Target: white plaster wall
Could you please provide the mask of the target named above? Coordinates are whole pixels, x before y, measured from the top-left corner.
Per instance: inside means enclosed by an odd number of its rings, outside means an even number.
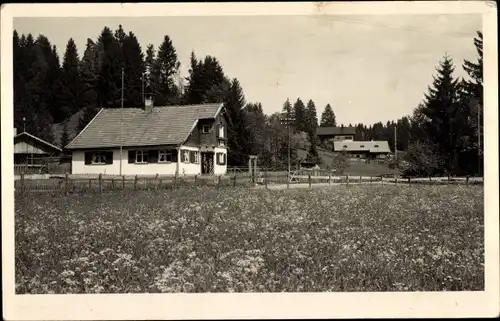
[[[214,174],[217,175],[225,175],[227,171],[227,150],[224,148],[215,148],[214,151]],[[216,156],[217,158],[217,153],[219,153],[221,152],[225,154],[226,154],[226,165],[217,165],[217,161]]]
[[[201,154],[199,153],[199,164],[185,163],[180,162],[180,167],[179,174],[182,175],[197,175],[201,174],[201,165],[200,158],[201,160]],[[183,150],[195,151],[199,151],[198,147],[183,146],[179,149],[181,154]],[[181,156],[179,154],[179,160],[181,160]]]
[[[123,148],[122,155],[122,175],[151,175],[153,176],[157,174],[162,175],[175,175],[177,168],[177,163],[152,163],[144,164],[128,163],[128,150]],[[72,157],[72,174],[99,174],[120,175],[120,150],[113,150],[113,164],[105,165],[85,165],[84,156],[84,151],[74,151]],[[201,172],[201,164],[182,163],[179,154],[179,175],[199,175]],[[199,148],[183,146],[181,150],[197,151]]]

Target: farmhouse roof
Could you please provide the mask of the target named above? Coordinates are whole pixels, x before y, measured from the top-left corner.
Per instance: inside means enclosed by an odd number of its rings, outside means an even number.
[[[201,104],[199,105],[171,106],[153,107],[148,113],[142,108],[103,108],[98,113],[88,124],[65,148],[70,149],[110,148],[120,146],[120,136],[122,136],[122,147],[129,147],[182,144],[188,137],[200,119],[215,119],[222,110],[223,104]],[[120,123],[123,118],[122,135],[120,135]]]
[[[317,136],[321,136],[340,135],[355,135],[356,131],[355,127],[350,126],[348,127],[331,127],[321,126],[317,128],[316,132]]]
[[[387,141],[334,141],[334,151],[360,152],[381,153],[390,153],[391,151],[389,145]]]
[[[14,136],[14,142],[19,139],[24,137],[28,137],[44,145],[45,145],[51,149],[53,149],[60,152],[61,151],[63,151],[60,148],[44,140],[26,132],[22,132]]]

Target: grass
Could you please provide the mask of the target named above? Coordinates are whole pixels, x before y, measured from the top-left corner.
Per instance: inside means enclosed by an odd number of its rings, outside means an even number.
[[[484,290],[483,205],[483,186],[378,186],[358,185],[319,189],[296,189],[285,191],[272,191],[243,188],[226,188],[219,190],[207,187],[163,191],[107,192],[100,194],[71,194],[67,196],[41,194],[16,197],[15,228],[16,293],[108,293],[141,292],[227,292],[254,291],[260,292],[335,291],[401,291]]]

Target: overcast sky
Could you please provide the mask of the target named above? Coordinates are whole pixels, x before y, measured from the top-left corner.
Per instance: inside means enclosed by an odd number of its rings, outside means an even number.
[[[457,64],[455,76],[465,76],[461,67],[463,59],[477,59],[473,40],[477,30],[481,30],[481,15],[419,15],[403,16],[361,15],[351,16],[332,16],[301,16],[181,17],[81,18],[14,18],[14,28],[20,33],[44,34],[56,46],[62,60],[67,41],[71,37],[75,40],[81,58],[87,38],[96,39],[104,25],[114,29],[121,23],[126,32],[133,31],[138,38],[144,51],[148,42],[158,46],[166,33],[170,36],[176,49],[182,66],[181,71],[184,76],[188,73],[190,52],[194,50],[199,58],[209,55],[217,56],[227,76],[239,78],[248,102],[261,102],[267,115],[280,110],[287,97],[293,102],[299,97],[304,101],[311,99],[315,102],[319,117],[325,105],[329,102],[336,113],[338,122],[346,124],[384,122],[410,114],[422,99],[424,93],[431,82],[435,68],[445,53],[449,54]]]

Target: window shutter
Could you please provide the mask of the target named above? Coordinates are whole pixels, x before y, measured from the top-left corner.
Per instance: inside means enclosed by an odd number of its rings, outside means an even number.
[[[109,151],[104,153],[105,157],[105,163],[108,164],[113,164],[113,152],[111,151]]]
[[[148,151],[149,163],[158,163],[158,150],[150,150]]]
[[[190,163],[194,164],[195,162],[195,153],[194,151],[190,151]]]
[[[223,154],[223,164],[221,165],[226,165],[227,163],[227,154]]]
[[[92,152],[85,152],[84,155],[84,159],[85,165],[90,165],[92,162]]]
[[[177,149],[173,149],[172,151],[171,149],[172,155],[172,162],[177,162],[178,160],[178,154]]]
[[[220,154],[222,153],[216,153],[216,163],[217,165],[221,165],[220,158]]]
[[[129,151],[128,154],[128,163],[135,163],[135,157],[136,159],[135,151]]]
[[[181,150],[179,151],[181,155],[180,154],[181,159],[180,157],[181,162],[185,162],[186,161],[185,159],[185,155],[184,150]]]

